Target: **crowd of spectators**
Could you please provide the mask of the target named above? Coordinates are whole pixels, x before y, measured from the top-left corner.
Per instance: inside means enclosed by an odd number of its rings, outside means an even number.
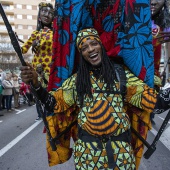
[[[12,108],[19,108],[22,103],[25,104],[27,103],[30,107],[31,106],[34,104],[34,99],[32,94],[30,90],[30,86],[25,84],[17,74],[10,72],[6,72],[1,69],[0,70],[0,111],[6,109],[7,113],[8,112],[12,111]],[[1,113],[0,115],[3,116]]]

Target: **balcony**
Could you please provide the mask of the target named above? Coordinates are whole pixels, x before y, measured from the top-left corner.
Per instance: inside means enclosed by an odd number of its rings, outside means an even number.
[[[2,0],[1,0],[1,4],[5,5],[3,4],[8,5],[13,5],[14,4],[13,1],[9,0],[4,0],[6,1]]]
[[[5,25],[3,20],[4,19],[0,18],[0,25]],[[10,25],[14,25],[14,20],[9,20]],[[2,30],[1,28],[0,30]]]
[[[9,34],[8,33],[8,31],[6,30],[0,30],[0,34],[3,35]]]
[[[7,14],[12,15],[14,15],[14,11],[10,9],[6,10],[5,11],[6,16]]]

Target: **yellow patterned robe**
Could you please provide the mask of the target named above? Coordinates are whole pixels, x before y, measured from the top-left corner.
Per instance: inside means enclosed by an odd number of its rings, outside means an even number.
[[[150,111],[149,113],[146,111],[133,106],[134,105],[128,104],[125,106],[127,114],[130,118],[132,126],[146,141],[148,132],[152,127],[150,119]],[[142,141],[134,134],[132,132],[132,144],[134,152],[134,153],[136,160],[136,169],[138,169],[140,165],[141,157],[142,159],[144,149],[144,145]],[[161,85],[161,80],[158,76],[154,76],[154,85],[158,86],[159,88]],[[134,81],[134,85],[138,85],[139,82],[138,81]]]
[[[37,64],[42,64],[45,72],[48,73],[50,72],[50,65],[52,58],[52,45],[53,31],[47,28],[43,29],[39,30],[41,31],[33,31],[33,32],[30,37],[24,44],[21,48],[23,54],[27,53],[28,51],[32,46],[33,41],[37,41],[39,45],[38,46],[37,51],[34,55],[32,62],[34,68],[36,68]]]

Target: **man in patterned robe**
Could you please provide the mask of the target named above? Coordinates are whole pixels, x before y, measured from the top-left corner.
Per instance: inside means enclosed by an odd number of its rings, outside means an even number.
[[[32,87],[36,93],[39,99],[44,104],[46,109],[51,113],[58,114],[63,114],[65,111],[70,110],[76,106],[80,109],[77,113],[78,129],[78,138],[74,144],[74,156],[75,166],[77,170],[86,170],[93,169],[98,170],[102,169],[127,170],[135,170],[136,168],[135,159],[131,142],[131,134],[130,130],[131,124],[128,116],[124,107],[124,103],[121,86],[120,75],[116,67],[115,63],[110,60],[105,51],[97,31],[93,28],[88,28],[79,31],[76,41],[77,48],[80,54],[80,65],[77,73],[73,75],[64,82],[61,87],[56,90],[49,93],[43,89],[41,85],[38,81],[38,77],[34,69],[30,65],[21,67],[21,76],[23,81],[27,83],[32,82]],[[126,82],[126,87],[125,102],[137,107],[150,113],[154,111],[157,112],[165,110],[169,108],[169,97],[170,89],[167,89],[159,94],[157,92],[131,73],[127,68],[125,68]],[[63,146],[63,139],[58,141],[57,146]],[[64,139],[69,141],[69,139],[65,133]],[[54,153],[60,154],[58,148]]]

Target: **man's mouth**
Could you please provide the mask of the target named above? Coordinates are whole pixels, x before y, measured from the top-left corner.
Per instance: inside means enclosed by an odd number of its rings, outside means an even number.
[[[89,58],[93,59],[97,57],[98,57],[98,53],[96,53],[89,56],[91,57]]]

